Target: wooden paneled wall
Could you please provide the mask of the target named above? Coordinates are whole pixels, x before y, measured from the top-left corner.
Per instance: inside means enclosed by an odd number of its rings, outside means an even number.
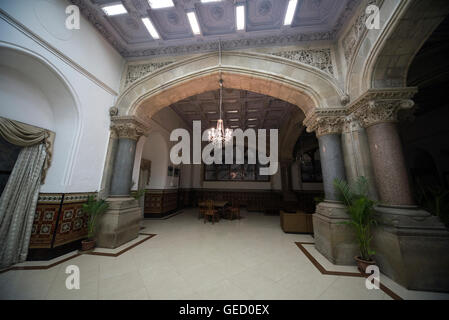
[[[172,213],[178,209],[178,189],[173,189],[159,190],[152,189],[150,190],[146,190],[145,194],[144,205],[144,212],[145,218],[154,218],[163,216]]]

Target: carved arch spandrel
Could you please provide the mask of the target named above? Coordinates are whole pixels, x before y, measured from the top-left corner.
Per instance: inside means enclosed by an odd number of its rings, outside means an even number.
[[[223,78],[225,87],[250,91],[271,96],[291,103],[297,106],[307,114],[316,108],[340,108],[343,92],[335,80],[329,75],[316,68],[271,55],[235,52],[227,52],[223,54],[222,64],[218,64],[218,54],[214,53],[200,56],[169,65],[158,70],[137,81],[127,88],[119,98],[116,105],[120,115],[135,115],[141,119],[146,120],[162,108],[188,97],[205,92],[218,89],[218,81],[220,72]]]

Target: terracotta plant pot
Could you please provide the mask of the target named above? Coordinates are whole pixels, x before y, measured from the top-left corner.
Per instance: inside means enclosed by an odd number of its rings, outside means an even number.
[[[376,265],[376,262],[373,260],[368,261],[364,260],[357,256],[357,257],[354,258],[356,261],[358,268],[358,269],[361,273],[366,275],[367,274],[366,271],[367,267],[371,265]]]
[[[87,240],[82,240],[81,245],[82,243],[82,251],[87,251],[91,250],[95,247],[96,243],[95,239],[90,240],[86,239]]]

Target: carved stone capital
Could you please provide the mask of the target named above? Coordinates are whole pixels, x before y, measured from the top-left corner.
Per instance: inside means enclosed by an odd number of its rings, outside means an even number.
[[[326,110],[317,110],[304,121],[304,124],[307,128],[307,132],[316,132],[317,137],[332,134],[341,134],[343,127],[345,119],[345,109],[328,109]]]
[[[132,116],[125,116],[121,117],[117,116],[113,116],[111,119],[111,129],[119,139],[127,139],[138,140],[139,136],[147,135],[149,130],[149,126],[136,118]]]
[[[355,112],[355,116],[359,119],[360,122],[365,128],[379,123],[390,122],[398,122],[398,114],[400,110],[410,109],[414,107],[414,102],[409,99],[389,99],[387,100],[370,100],[367,104],[360,108]]]

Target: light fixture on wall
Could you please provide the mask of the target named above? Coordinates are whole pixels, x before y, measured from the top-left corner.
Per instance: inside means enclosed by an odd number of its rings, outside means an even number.
[[[221,70],[220,75],[219,84],[220,88],[219,107],[219,119],[217,120],[217,124],[216,128],[209,129],[208,134],[209,142],[213,143],[213,144],[218,146],[226,144],[232,140],[233,130],[228,128],[225,129],[224,124],[222,117],[222,111],[223,89],[223,81],[221,77]],[[221,44],[219,41],[219,66],[221,66]]]

